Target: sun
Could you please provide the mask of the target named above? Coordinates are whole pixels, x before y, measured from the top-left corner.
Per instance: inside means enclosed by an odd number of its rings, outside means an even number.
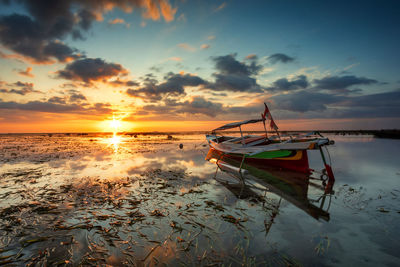
[[[132,132],[137,126],[137,124],[127,119],[130,113],[124,112],[117,112],[116,114],[112,114],[112,116],[104,118],[104,120],[98,122],[98,128],[101,132],[105,132],[109,133],[118,134],[126,132]]]
[[[112,118],[114,119],[110,121],[109,124],[111,128],[112,130],[113,128],[113,133],[119,132],[122,126],[122,124],[120,120],[115,119],[115,117]]]

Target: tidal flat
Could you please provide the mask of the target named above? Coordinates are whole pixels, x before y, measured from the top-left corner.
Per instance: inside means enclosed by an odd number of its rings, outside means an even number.
[[[127,266],[364,266],[400,266],[400,256],[398,252],[400,231],[400,167],[398,155],[400,140],[378,139],[368,135],[328,136],[337,143],[329,148],[333,171],[336,179],[331,192],[324,192],[324,183],[316,176],[305,179],[275,172],[253,174],[262,180],[264,175],[267,179],[263,182],[249,178],[249,185],[244,189],[234,175],[217,169],[216,165],[204,159],[209,151],[204,135],[194,134],[113,135],[99,134],[78,135],[74,134],[27,134],[23,135],[0,135],[0,265],[15,266]],[[317,154],[309,153],[312,168],[322,167]]]

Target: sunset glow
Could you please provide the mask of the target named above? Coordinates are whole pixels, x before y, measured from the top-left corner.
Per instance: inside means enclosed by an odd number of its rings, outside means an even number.
[[[398,87],[399,54],[396,49],[400,44],[395,25],[399,24],[399,17],[390,15],[394,7],[383,6],[379,14],[369,15],[374,8],[353,3],[336,3],[334,10],[312,4],[290,3],[289,8],[282,2],[271,3],[262,1],[249,5],[239,2],[143,1],[108,1],[90,2],[77,0],[58,5],[58,1],[44,4],[36,1],[4,1],[0,14],[0,133],[29,132],[120,132],[161,131],[207,131],[223,123],[260,117],[264,102],[268,103],[280,128],[285,130],[298,129],[375,129],[400,127],[400,95]],[[335,10],[348,10],[337,24]],[[368,38],[364,40],[353,32]]]

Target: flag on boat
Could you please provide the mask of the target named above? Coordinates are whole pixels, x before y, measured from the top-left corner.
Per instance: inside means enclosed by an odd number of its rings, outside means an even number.
[[[262,117],[264,125],[265,125],[265,121],[267,116],[270,121],[270,127],[275,130],[278,130],[278,127],[274,121],[270,112],[268,108],[266,103],[264,102],[265,107],[264,114],[263,112]]]

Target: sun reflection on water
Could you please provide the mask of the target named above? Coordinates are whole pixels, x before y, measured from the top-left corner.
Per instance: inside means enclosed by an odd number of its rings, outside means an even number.
[[[121,144],[123,143],[122,136],[118,135],[117,133],[113,133],[112,137],[107,138],[105,141],[108,145],[113,147],[114,153],[117,153],[120,148]]]

